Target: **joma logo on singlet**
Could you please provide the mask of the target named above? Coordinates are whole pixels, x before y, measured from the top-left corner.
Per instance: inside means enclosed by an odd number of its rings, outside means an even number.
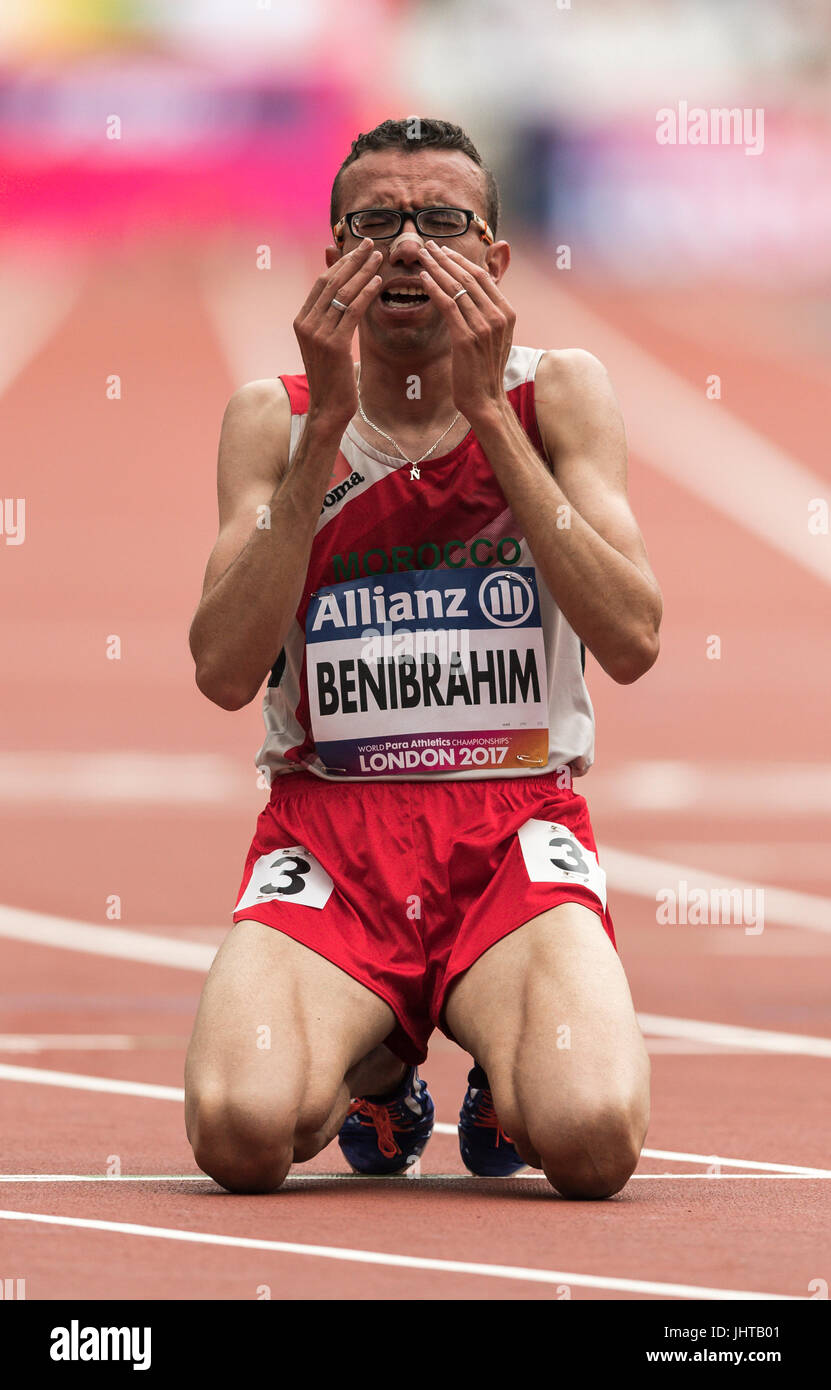
[[[326,494],[321,511],[321,516],[326,509],[338,503],[347,492],[360,483],[364,482],[365,478],[355,469],[349,477]]]
[[[345,555],[336,553],[333,557],[334,582],[382,574],[388,571],[423,570],[436,568],[443,564],[450,568],[485,567],[493,565],[508,566],[519,563],[521,555],[521,542],[515,537],[504,537],[497,541],[487,537],[478,537],[468,543],[460,539],[452,539],[442,544],[428,540],[415,548],[411,546],[396,546],[387,551],[381,548],[369,549],[361,555],[355,550]]]

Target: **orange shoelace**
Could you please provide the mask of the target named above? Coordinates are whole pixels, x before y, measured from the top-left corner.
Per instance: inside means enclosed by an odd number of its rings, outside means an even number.
[[[480,1092],[480,1102],[477,1117],[475,1121],[475,1125],[486,1128],[492,1128],[496,1130],[496,1147],[498,1147],[501,1140],[513,1146],[513,1141],[501,1127],[493,1105],[492,1095],[489,1090],[483,1088]]]
[[[360,1114],[362,1124],[371,1125],[375,1128],[378,1138],[378,1144],[380,1151],[385,1157],[390,1158],[402,1153],[394,1137],[393,1131],[404,1132],[413,1127],[408,1124],[395,1124],[391,1117],[388,1105],[375,1103],[365,1100],[353,1100],[347,1115]]]

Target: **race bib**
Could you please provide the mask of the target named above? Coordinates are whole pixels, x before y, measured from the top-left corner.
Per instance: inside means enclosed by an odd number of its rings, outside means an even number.
[[[320,909],[324,907],[334,889],[333,881],[314,856],[302,846],[295,845],[275,850],[256,859],[250,879],[234,911],[269,902],[288,903]]]
[[[312,731],[318,756],[328,768],[354,776],[393,775],[473,769],[545,767],[548,757],[548,711],[545,651],[535,573],[530,567],[484,572],[480,569],[404,571],[348,581],[317,592],[309,603],[306,620],[307,678]]]
[[[564,825],[531,818],[518,830],[518,837],[529,878],[532,882],[569,884],[579,883],[590,891],[599,899],[605,911],[606,905],[606,875],[599,865],[595,853],[581,843],[571,829]]]

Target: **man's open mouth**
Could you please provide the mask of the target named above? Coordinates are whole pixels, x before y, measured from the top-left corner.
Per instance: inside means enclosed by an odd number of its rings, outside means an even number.
[[[414,307],[428,302],[429,297],[422,289],[414,287],[400,287],[382,291],[380,298],[384,304],[395,307]]]

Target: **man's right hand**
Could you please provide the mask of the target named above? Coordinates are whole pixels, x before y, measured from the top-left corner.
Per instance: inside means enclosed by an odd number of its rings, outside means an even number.
[[[309,412],[345,428],[357,410],[358,400],[351,346],[355,328],[370,304],[380,291],[382,277],[376,273],[382,258],[381,252],[374,250],[371,239],[366,238],[315,283],[293,324],[300,348],[310,389]],[[349,306],[344,312],[331,304],[334,297]]]

